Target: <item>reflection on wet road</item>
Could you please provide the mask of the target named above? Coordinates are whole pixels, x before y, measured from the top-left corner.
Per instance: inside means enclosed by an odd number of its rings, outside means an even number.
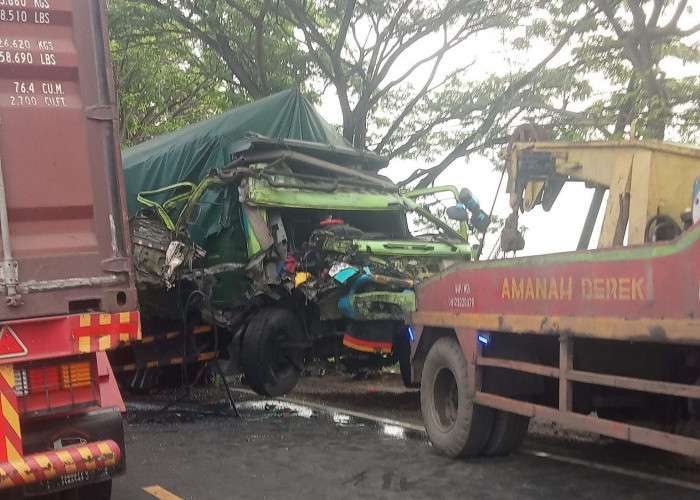
[[[129,475],[115,480],[113,499],[118,500],[154,499],[141,488],[156,484],[179,498],[197,500],[240,498],[441,498],[456,497],[507,499],[512,498],[697,498],[698,491],[627,476],[574,463],[563,463],[524,453],[505,458],[456,461],[436,455],[421,433],[394,423],[364,420],[338,410],[324,411],[318,408],[278,401],[251,399],[237,403],[242,418],[236,418],[217,405],[172,407],[167,413],[156,413],[158,406],[130,405],[129,423],[126,428]]]

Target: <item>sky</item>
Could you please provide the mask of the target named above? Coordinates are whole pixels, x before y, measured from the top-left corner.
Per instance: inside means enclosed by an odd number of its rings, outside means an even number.
[[[575,250],[588,209],[593,191],[578,183],[567,183],[550,212],[544,212],[540,206],[519,216],[519,224],[527,228],[524,235],[526,243],[525,249],[516,255],[531,255],[561,252]],[[495,214],[505,219],[512,211],[509,204],[509,194],[505,192],[505,178],[499,192],[498,188],[501,172],[495,172],[490,161],[481,155],[471,155],[468,160],[459,159],[437,178],[435,185],[453,185],[460,189],[464,187],[469,188],[480,203],[483,210],[488,213],[496,195]],[[407,177],[407,173],[421,167],[417,162],[408,162],[397,160],[391,163],[389,167],[379,172],[395,181],[401,180]],[[497,241],[499,233],[487,235],[484,247],[484,257],[488,256]]]
[[[520,216],[520,225],[528,227],[525,234],[526,246],[518,255],[530,255],[568,251],[576,248],[580,232],[573,220],[580,220],[581,228],[593,193],[581,185],[568,183],[563,190],[551,211],[547,214],[539,207]],[[504,218],[510,215],[509,196],[505,191],[505,179],[498,194],[497,189],[501,173],[494,170],[494,165],[483,155],[473,154],[466,158],[459,158],[436,179],[435,186],[454,185],[459,189],[467,187],[480,202],[482,208],[488,213],[497,194],[494,214]],[[493,70],[493,60],[501,61],[501,69],[508,72],[511,68],[500,42],[500,35],[496,33],[482,36],[480,42],[472,45],[480,47],[479,51],[467,48],[471,53],[456,51],[452,60],[448,57],[441,71],[448,72],[465,60],[473,61],[472,74],[486,74]],[[404,180],[416,169],[432,166],[417,160],[394,159],[381,173],[396,182]],[[320,112],[325,119],[334,124],[342,123],[342,117],[335,92],[331,86],[321,98]],[[539,46],[529,52],[528,59],[534,64],[547,54],[547,46]],[[487,235],[484,253],[486,257],[497,242],[499,233]],[[420,87],[422,82],[417,74],[415,86]],[[415,59],[422,55],[413,53],[410,58]],[[423,55],[429,52],[430,47],[424,47]],[[551,231],[553,227],[559,227],[555,234]],[[486,52],[482,47],[491,47]]]
[[[518,255],[532,255],[570,251],[575,250],[593,193],[581,183],[570,182],[565,185],[550,212],[545,212],[540,206],[519,216],[519,224],[526,227],[525,238],[526,246]],[[466,158],[458,159],[437,178],[435,185],[453,185],[460,189],[467,186],[479,200],[482,208],[488,213],[496,195],[495,214],[505,219],[510,213],[509,196],[505,191],[505,179],[499,193],[497,189],[501,175],[484,156],[474,154]],[[444,63],[442,70],[445,74],[466,61],[473,61],[469,75],[487,74],[494,71],[506,73],[513,70],[514,60],[522,62],[522,54],[513,55],[501,42],[501,34],[496,31],[479,35],[477,39],[449,54]],[[418,161],[394,159],[388,167],[380,172],[396,182],[403,180],[414,170],[432,166]],[[343,122],[333,89],[329,87],[321,102],[321,114],[332,123],[337,124]],[[548,45],[541,43],[534,45],[524,54],[526,65],[531,67],[545,57],[550,49]],[[700,73],[700,65],[683,66],[666,61],[662,69],[670,76]],[[608,195],[605,196],[589,248],[595,248]],[[406,65],[432,50],[429,43],[410,55]],[[497,242],[498,234],[487,236],[484,253],[486,257]],[[551,64],[560,64],[567,56],[566,48]],[[415,87],[422,87],[421,72],[416,72]],[[691,39],[690,43],[700,43],[700,33]],[[691,18],[681,25],[698,22]],[[602,83],[599,92],[606,92]],[[700,12],[693,16],[700,19]],[[402,71],[401,63],[396,70]],[[692,203],[689,196],[688,207]]]

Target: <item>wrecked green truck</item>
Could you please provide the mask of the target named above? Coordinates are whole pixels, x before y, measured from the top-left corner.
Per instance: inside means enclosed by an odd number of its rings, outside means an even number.
[[[381,157],[352,149],[297,91],[289,91],[258,101],[124,151],[123,158],[129,205],[133,254],[142,318],[143,339],[120,347],[110,355],[121,382],[133,390],[148,391],[173,376],[190,382],[201,375],[208,360],[225,360],[229,373],[242,373],[249,386],[259,394],[275,396],[291,392],[309,360],[334,358],[352,371],[396,363],[409,370],[409,334],[404,323],[406,313],[415,310],[414,284],[458,261],[472,259],[473,251],[467,240],[469,221],[485,231],[484,213],[469,218],[455,188],[438,188],[402,193],[394,183],[375,172],[387,164]],[[446,223],[417,202],[418,197],[445,192],[452,202],[449,214],[460,222]]]

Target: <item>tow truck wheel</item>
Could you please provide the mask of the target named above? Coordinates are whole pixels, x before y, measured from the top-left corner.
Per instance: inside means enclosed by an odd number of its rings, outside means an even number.
[[[449,457],[472,457],[480,454],[489,440],[493,425],[494,415],[493,409],[474,404],[468,393],[468,365],[458,342],[452,338],[446,337],[437,340],[430,348],[424,364],[421,380],[421,411],[429,439],[438,450]]]
[[[527,435],[530,421],[530,418],[520,415],[516,415],[513,422],[513,426],[509,445],[511,453],[517,450]]]
[[[246,329],[243,339],[241,362],[246,381],[255,392],[265,396],[281,396],[291,391],[298,381],[303,363],[305,334],[298,318],[289,310],[277,308],[266,308],[260,310],[251,320]]]
[[[486,456],[503,456],[507,455],[516,449],[520,445],[526,434],[529,424],[529,418],[508,412],[497,410],[495,414],[493,427],[491,431],[489,439],[482,452]]]

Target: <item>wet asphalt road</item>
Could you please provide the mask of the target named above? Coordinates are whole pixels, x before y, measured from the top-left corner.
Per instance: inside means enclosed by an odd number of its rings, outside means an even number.
[[[421,435],[398,427],[356,420],[341,414],[324,413],[304,407],[281,408],[275,404],[255,400],[240,404],[241,418],[207,415],[196,409],[157,415],[147,411],[132,411],[126,429],[128,474],[114,481],[113,500],[151,500],[156,497],[144,491],[144,487],[157,485],[182,499],[203,500],[237,498],[437,498],[522,499],[560,498],[575,499],[671,499],[700,498],[700,492],[577,465],[570,465],[526,454],[518,454],[507,458],[455,461],[437,455]]]

